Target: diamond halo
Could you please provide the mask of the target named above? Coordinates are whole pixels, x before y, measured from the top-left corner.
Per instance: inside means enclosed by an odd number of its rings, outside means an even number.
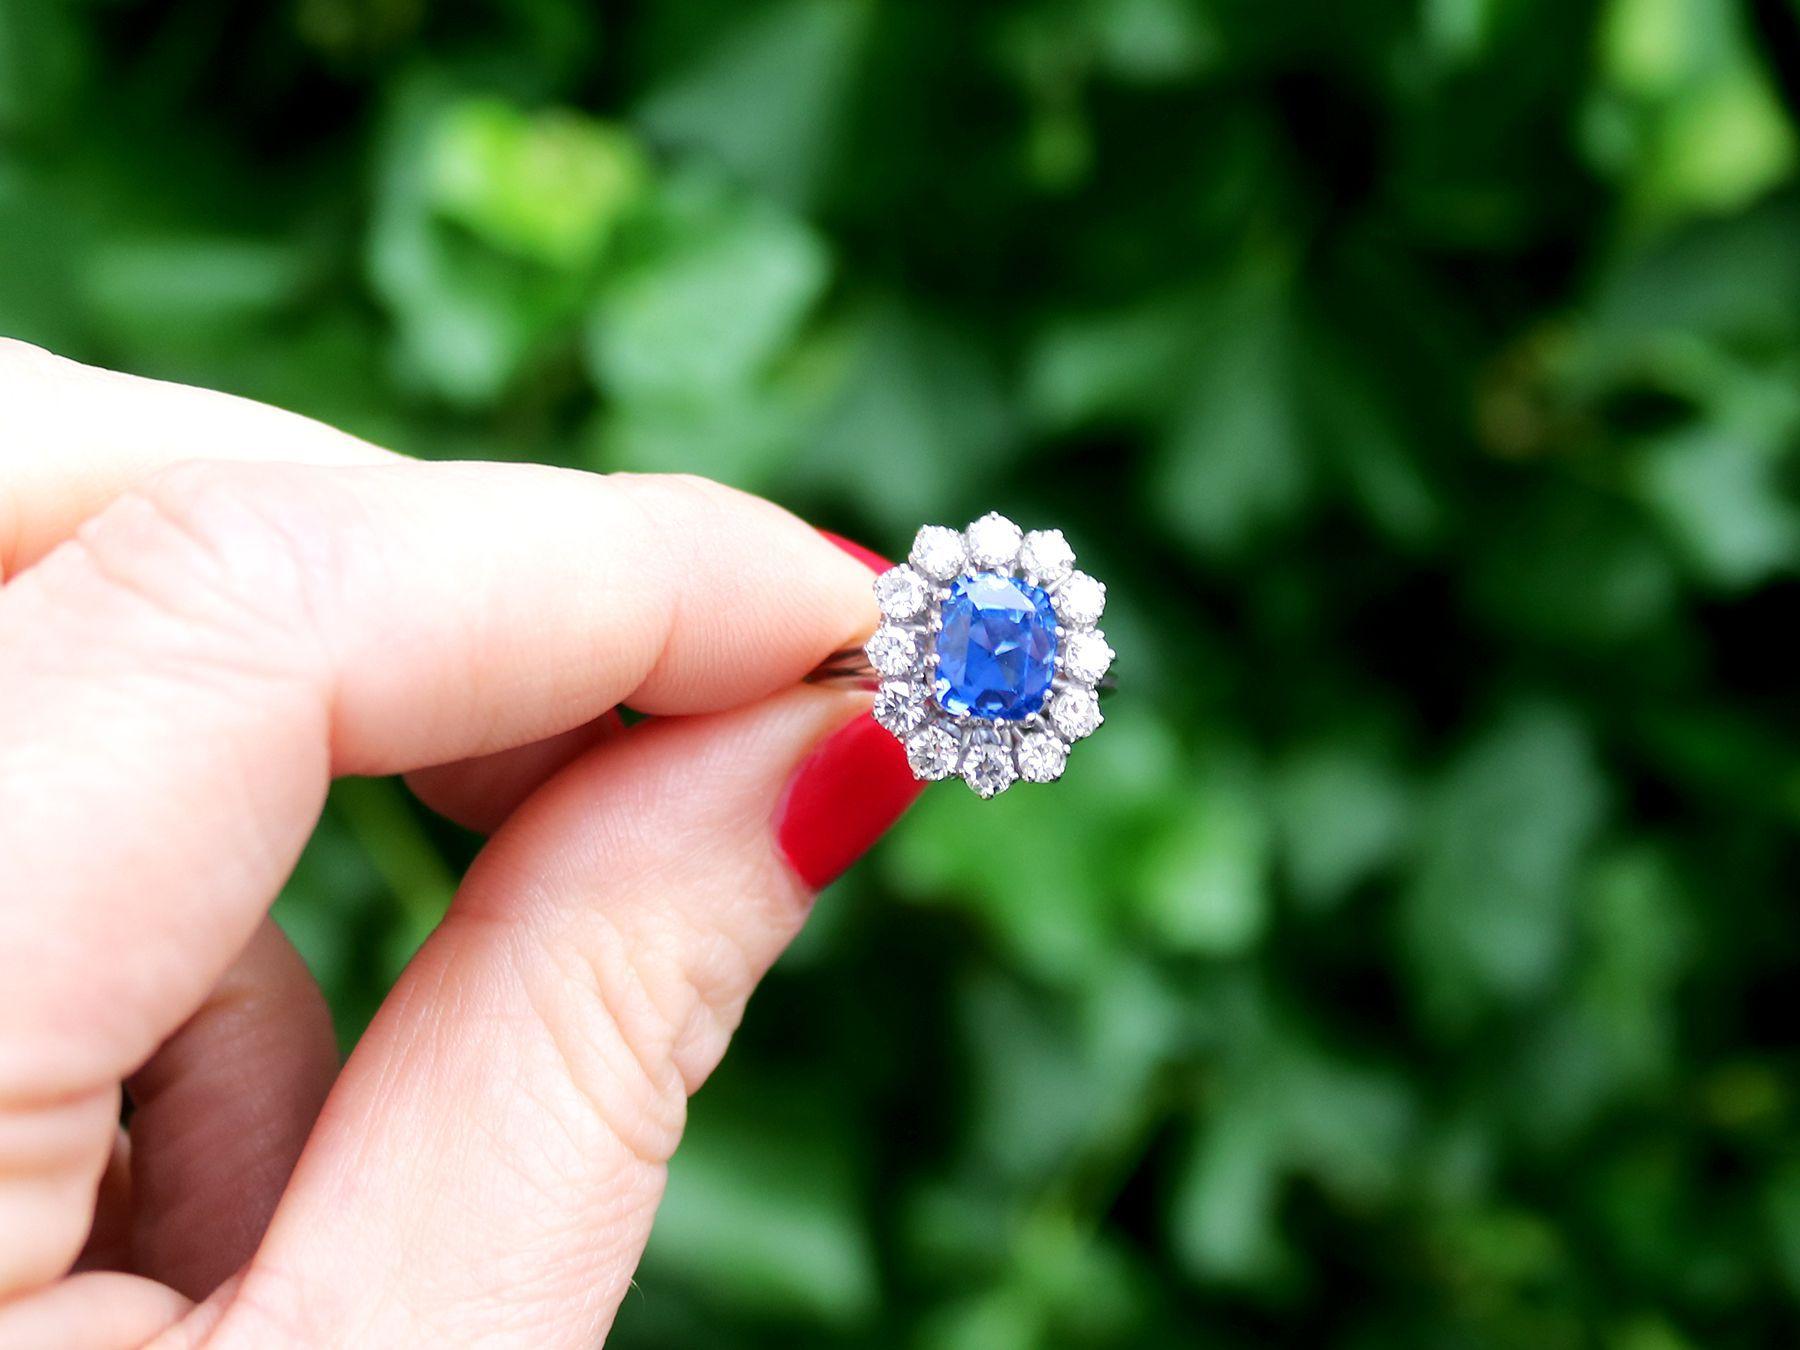
[[[1097,690],[1115,656],[1097,625],[1105,606],[1105,585],[1077,568],[1073,552],[1059,530],[1023,531],[1003,515],[988,513],[961,531],[929,524],[918,532],[906,562],[876,577],[875,593],[885,621],[866,646],[866,655],[881,678],[876,719],[905,745],[914,776],[928,781],[960,777],[981,797],[992,798],[1018,781],[1045,783],[1060,777],[1072,747],[1101,725]]]

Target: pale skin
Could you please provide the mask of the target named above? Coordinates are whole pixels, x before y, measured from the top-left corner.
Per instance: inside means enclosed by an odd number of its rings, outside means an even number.
[[[811,747],[866,707],[866,698],[796,685],[820,658],[865,636],[876,621],[866,568],[773,505],[693,479],[591,475],[530,466],[413,463],[294,415],[212,393],[100,372],[0,339],[0,1344],[9,1350],[352,1345],[592,1346],[604,1338],[644,1246],[691,1093],[716,1065],[758,979],[803,923],[811,897],[779,856],[769,819],[782,785]],[[321,995],[267,912],[317,820],[330,779],[401,773],[435,810],[493,834],[445,918],[342,1067]],[[624,734],[609,711],[621,703],[660,716]],[[128,1136],[119,1129],[122,1090],[136,1107]]]

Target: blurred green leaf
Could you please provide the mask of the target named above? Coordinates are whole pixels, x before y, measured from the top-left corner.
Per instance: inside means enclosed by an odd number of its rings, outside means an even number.
[[[1761,351],[1791,340],[1800,327],[1800,253],[1791,246],[1800,226],[1800,209],[1784,198],[1733,218],[1702,222],[1648,246],[1623,252],[1601,276],[1598,292],[1584,317],[1592,348],[1590,358],[1613,369],[1653,359],[1674,348],[1663,360],[1678,359],[1683,346],[1695,341]]]
[[[1741,26],[1748,7],[1709,4],[1702,0],[1610,0],[1602,32],[1603,68],[1624,106],[1601,107],[1614,118],[1614,127],[1600,143],[1602,157],[1633,180],[1642,205],[1654,216],[1669,218],[1742,206],[1791,174],[1795,156],[1794,133],[1771,91]]]
[[[1111,1065],[1088,1055],[1078,1027],[1066,1007],[1046,1007],[1011,988],[991,982],[969,990],[964,1014],[979,1081],[974,1096],[973,1140],[983,1171],[999,1169],[1002,1174],[1050,1175],[1094,1135],[1123,1104],[1119,1092],[1142,1091],[1142,1078],[1134,1075],[1121,1080]]]
[[[83,333],[83,316],[72,301],[78,294],[88,232],[81,224],[60,219],[59,199],[51,187],[0,160],[0,241],[4,241],[7,261],[0,269],[0,333],[67,351]]]
[[[1185,1267],[1198,1278],[1235,1283],[1265,1283],[1275,1278],[1290,1258],[1276,1223],[1281,1179],[1281,1145],[1261,1111],[1235,1101],[1211,1116],[1193,1153],[1176,1180],[1169,1201],[1175,1251]]]
[[[1311,1049],[1294,1054],[1282,1086],[1283,1127],[1296,1168],[1314,1179],[1352,1207],[1375,1207],[1386,1201],[1406,1177],[1406,1161],[1416,1124],[1416,1106],[1408,1085],[1394,1072],[1365,1065],[1346,1055],[1324,1053]]]
[[[1058,1215],[1048,1213],[1028,1225],[1018,1241],[1017,1261],[1021,1278],[1044,1311],[1045,1338],[1060,1343],[1101,1343],[1124,1339],[1136,1332],[1143,1319],[1144,1292],[1128,1251],[1117,1244],[1096,1237]]]
[[[1163,83],[1194,76],[1220,58],[1220,41],[1205,7],[1180,0],[1100,0],[1092,5],[1098,49],[1106,69],[1126,80],[1145,83]]]
[[[785,202],[800,204],[810,199],[833,162],[844,123],[845,108],[876,7],[867,0],[780,0],[739,10],[705,48],[641,99],[634,117],[654,141],[705,150],[728,170]]]
[[[1653,197],[1717,209],[1742,205],[1790,175],[1795,159],[1793,132],[1765,82],[1750,69],[1739,69],[1677,103],[1671,110],[1649,189]]]
[[[1677,1022],[1672,1012],[1680,982],[1694,963],[1692,915],[1674,872],[1655,852],[1633,851],[1606,860],[1595,872],[1587,920],[1589,955],[1576,992],[1604,1049],[1604,1074],[1625,1089],[1657,1088],[1667,1082],[1674,1069],[1679,1045]]]
[[[1052,432],[1063,432],[1094,421],[1116,418],[1145,418],[1166,408],[1172,382],[1193,345],[1199,326],[1193,300],[1160,298],[1128,311],[1071,316],[1046,326],[1029,365],[1025,398],[1033,416]]]
[[[1568,711],[1544,705],[1509,710],[1453,763],[1430,797],[1419,835],[1416,877],[1405,895],[1403,917],[1413,978],[1432,1023],[1442,1031],[1457,1031],[1488,1006],[1514,1004],[1541,993],[1555,977],[1572,940],[1577,868],[1601,820],[1605,797],[1603,780],[1585,731]]]
[[[435,123],[427,152],[427,193],[436,211],[497,249],[552,268],[575,271],[592,265],[645,192],[649,169],[637,144],[628,134],[567,110],[551,109],[531,114],[493,98],[472,98],[449,107]]]
[[[917,1343],[938,1350],[1030,1350],[1044,1343],[1043,1317],[1027,1292],[1010,1286],[1004,1288],[935,1310],[926,1322]]]
[[[906,829],[886,855],[892,877],[901,891],[921,899],[936,893],[956,897],[993,931],[1025,968],[1047,978],[1070,981],[1085,977],[1127,941],[1130,915],[1126,900],[1137,870],[1127,865],[1148,825],[1163,818],[1176,766],[1165,728],[1127,708],[1109,714],[1108,734],[1083,745],[1055,790],[1029,799],[1021,789],[992,800],[978,816],[950,792],[932,792],[914,809]],[[1008,868],[993,866],[995,835],[1008,840]]]
[[[1302,393],[1310,413],[1310,429],[1342,479],[1348,496],[1376,528],[1404,547],[1418,548],[1443,526],[1444,511],[1399,415],[1390,404],[1391,395],[1369,371],[1370,361],[1316,335],[1304,354]]]
[[[383,138],[367,261],[373,286],[392,311],[399,330],[399,358],[407,374],[442,399],[465,408],[492,405],[558,344],[570,344],[593,281],[584,269],[634,198],[638,171],[618,134],[581,123],[573,112],[536,125],[485,100],[471,103],[442,81],[421,77],[403,88],[390,112]],[[566,171],[582,180],[578,194],[549,208],[532,185]]]
[[[1197,337],[1177,381],[1179,395],[1152,487],[1155,511],[1177,536],[1208,551],[1231,552],[1294,515],[1305,500],[1311,478],[1296,401],[1298,389],[1297,319],[1280,278],[1254,273],[1234,290],[1217,297],[1204,334]]]
[[[1724,588],[1742,588],[1762,580],[1774,571],[1790,571],[1800,559],[1800,517],[1776,488],[1782,464],[1778,448],[1729,431],[1707,429],[1669,435],[1646,451],[1639,481],[1641,493],[1673,533],[1697,572],[1710,583]]]
[[[1372,873],[1392,862],[1411,829],[1410,797],[1394,766],[1380,756],[1355,746],[1321,744],[1298,751],[1277,773],[1272,804],[1288,871],[1297,897],[1308,910],[1321,911],[1337,905]]]
[[[1239,955],[1252,949],[1261,939],[1268,922],[1270,845],[1265,806],[1246,765],[1223,762],[1203,767],[1200,781],[1172,820],[1152,837],[1139,867],[1143,887],[1145,921],[1162,945],[1177,951],[1217,956]]]
[[[1800,1297],[1800,1165],[1789,1163],[1772,1177],[1767,1190],[1767,1219],[1774,1254],[1781,1276],[1793,1297]]]
[[[9,0],[0,10],[0,137],[53,129],[77,93],[88,65],[82,30],[71,8],[54,0]]]
[[[159,238],[111,238],[93,250],[87,265],[84,288],[90,313],[117,339],[147,348],[179,348],[194,344],[239,339],[299,304],[307,285],[316,278],[319,259],[286,240],[175,236]]]
[[[1678,85],[1702,50],[1701,38],[1717,29],[1703,23],[1702,8],[1684,0],[1614,0],[1606,9],[1601,33],[1602,49],[1610,75],[1626,88],[1643,93],[1667,92]]]
[[[671,180],[661,191],[644,239],[608,280],[595,303],[589,333],[590,366],[603,389],[624,403],[691,405],[727,396],[763,373],[793,337],[827,281],[829,257],[820,241],[801,221],[768,204],[736,196],[705,176],[692,175]]]
[[[1135,963],[1119,962],[1098,968],[1104,977],[1092,994],[1072,1008],[1066,999],[1051,1003],[994,980],[978,983],[965,992],[962,1013],[976,1074],[970,1137],[974,1174],[986,1178],[1046,1178],[1069,1173],[1086,1156],[1133,1148],[1154,1096],[1154,1079],[1181,1047],[1183,1017],[1171,992]]]
[[[1572,490],[1547,501],[1534,498],[1516,513],[1498,513],[1494,536],[1472,550],[1471,596],[1498,626],[1515,636],[1579,648],[1604,646],[1639,638],[1666,621],[1679,599],[1680,573],[1672,551],[1641,516],[1615,499]]]
[[[788,477],[798,491],[849,500],[868,517],[909,538],[920,522],[942,515],[946,504],[1002,471],[1011,461],[1014,413],[992,362],[947,321],[898,302],[877,300],[854,311],[831,336],[838,368],[821,416],[794,457]]]
[[[707,1299],[725,1300],[763,1314],[799,1312],[840,1328],[862,1323],[874,1312],[876,1291],[873,1251],[859,1215],[852,1173],[841,1135],[792,1096],[780,1108],[767,1110],[761,1127],[751,1128],[744,1114],[712,1115],[703,1099],[691,1114],[645,1258],[646,1269],[686,1279]]]
[[[1496,22],[1496,15],[1504,6],[1504,0],[1428,0],[1423,9],[1424,26],[1430,45],[1446,59],[1453,62],[1465,62],[1479,54]]]
[[[1294,1257],[1280,1237],[1278,1219],[1284,1188],[1293,1177],[1307,1176],[1353,1205],[1379,1204],[1405,1178],[1405,1158],[1416,1127],[1416,1106],[1405,1084],[1394,1073],[1322,1052],[1288,1023],[1258,1013],[1236,1027],[1226,1048],[1216,1103],[1175,1181],[1168,1213],[1177,1253],[1191,1273],[1202,1280],[1271,1285],[1285,1278]]]
[[[1671,1350],[1689,1350],[1694,1344],[1667,1322],[1653,1315],[1635,1318],[1619,1331],[1609,1346],[1609,1350]]]

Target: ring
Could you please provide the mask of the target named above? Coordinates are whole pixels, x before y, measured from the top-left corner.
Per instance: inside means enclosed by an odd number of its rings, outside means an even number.
[[[1102,724],[1098,692],[1116,655],[1096,626],[1105,608],[1105,585],[1075,567],[1074,553],[1059,530],[1024,531],[1005,517],[991,512],[962,530],[926,525],[916,536],[907,562],[880,574],[874,585],[884,621],[864,647],[868,666],[879,680],[873,711],[877,721],[903,742],[914,776],[925,781],[960,775],[981,798],[992,798],[1016,781],[1050,782],[1062,775],[1070,749]],[[841,677],[857,673],[829,661],[814,674]]]

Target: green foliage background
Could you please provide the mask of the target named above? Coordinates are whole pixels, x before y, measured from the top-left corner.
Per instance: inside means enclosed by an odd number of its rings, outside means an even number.
[[[1792,1343],[1800,1281],[1800,1096],[1796,1096],[1800,754],[1791,652],[1800,606],[1799,12],[1785,0],[469,0],[156,0],[0,0],[0,329],[80,357],[288,404],[412,453],[703,472],[746,486],[891,553],[921,520],[959,522],[988,507],[1063,528],[1110,589],[1126,688],[1064,782],[985,804],[941,788],[835,893],[755,1004],[728,1064],[698,1098],[665,1211],[617,1345],[1600,1347],[1627,1350]],[[387,783],[344,783],[278,913],[311,959],[351,1040],[474,848]]]

